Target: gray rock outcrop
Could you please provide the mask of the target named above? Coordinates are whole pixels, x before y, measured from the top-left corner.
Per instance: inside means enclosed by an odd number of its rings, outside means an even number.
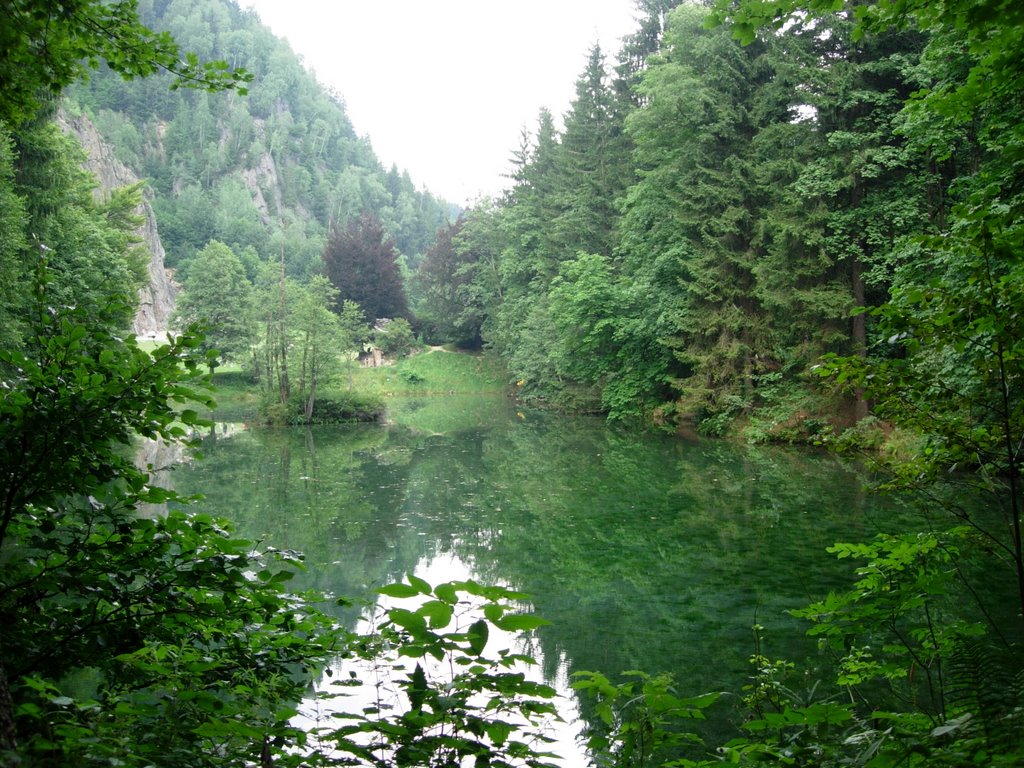
[[[177,288],[164,264],[165,252],[159,237],[155,215],[148,199],[151,193],[146,192],[137,213],[144,218],[137,231],[150,256],[148,267],[149,280],[147,285],[140,289],[138,309],[131,329],[139,338],[162,338],[166,336],[169,320],[175,306]],[[62,130],[78,139],[88,156],[84,167],[98,179],[97,195],[107,194],[110,190],[137,183],[139,177],[115,156],[112,147],[105,142],[93,124],[83,115],[72,116],[61,110],[57,118]]]

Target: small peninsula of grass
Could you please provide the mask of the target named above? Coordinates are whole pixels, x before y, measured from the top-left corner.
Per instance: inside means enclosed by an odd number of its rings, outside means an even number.
[[[299,400],[293,393],[293,402],[283,404],[268,397],[249,373],[233,366],[218,368],[214,373],[216,409],[213,417],[219,421],[239,421],[277,425],[305,423],[320,424],[383,420],[389,400],[420,396],[500,394],[507,391],[507,374],[501,362],[495,355],[462,353],[435,346],[391,364],[374,368],[362,367],[350,361],[321,388],[315,402],[312,418],[305,420]]]
[[[341,375],[342,384],[350,383],[353,390],[386,398],[399,396],[466,394],[490,394],[506,392],[508,388],[508,373],[497,355],[462,353],[439,347],[434,347],[398,361],[394,364],[375,368],[356,368]]]

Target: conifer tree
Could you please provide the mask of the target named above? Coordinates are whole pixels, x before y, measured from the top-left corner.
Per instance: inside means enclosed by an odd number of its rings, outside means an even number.
[[[930,225],[928,190],[932,183],[922,158],[911,153],[898,125],[903,103],[920,85],[913,74],[924,41],[919,33],[891,32],[853,41],[850,21],[839,13],[789,28],[781,39],[789,44],[783,66],[806,100],[804,119],[798,124],[779,124],[772,140],[758,143],[762,170],[771,168],[759,184],[774,191],[777,203],[763,225],[764,255],[758,266],[758,296],[770,311],[777,340],[789,360],[811,365],[821,353],[831,351],[865,355],[870,341],[865,313],[850,314],[854,307],[873,307],[885,300],[893,272],[898,269],[898,240],[926,231]],[[788,173],[776,159],[786,153],[779,140],[789,144],[792,161]],[[858,417],[867,416],[867,402],[858,397]]]
[[[706,414],[744,407],[752,395],[753,377],[769,342],[763,309],[756,296],[754,275],[756,228],[760,213],[751,164],[751,145],[761,126],[779,119],[778,115],[760,113],[759,92],[772,77],[764,42],[742,48],[722,30],[704,31],[705,10],[683,5],[672,13],[663,51],[643,74],[640,90],[648,103],[631,115],[627,124],[634,141],[641,179],[630,191],[626,203],[623,246],[626,270],[639,282],[649,282],[647,274],[654,265],[673,274],[672,282],[653,281],[679,294],[674,332],[665,339],[686,368],[680,383],[688,409]]]
[[[560,261],[574,258],[580,253],[612,254],[614,228],[618,217],[617,201],[631,181],[629,143],[624,131],[624,114],[607,79],[604,56],[599,46],[594,46],[589,54],[586,68],[576,84],[576,96],[565,118],[565,127],[557,153],[556,196],[559,213],[551,224]]]
[[[472,250],[459,248],[457,242],[466,220],[461,217],[455,222],[439,230],[435,244],[426,254],[416,276],[424,295],[423,305],[425,317],[419,319],[429,322],[438,338],[453,340],[470,347],[478,347],[481,341],[482,308],[477,300],[478,292],[473,289],[474,263],[476,256]]]

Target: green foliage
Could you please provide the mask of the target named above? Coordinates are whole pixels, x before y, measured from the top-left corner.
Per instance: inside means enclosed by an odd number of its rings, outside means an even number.
[[[1017,448],[1024,433],[1024,411],[1020,391],[1022,357],[1020,317],[1021,252],[1024,228],[1012,209],[990,199],[994,191],[986,187],[974,191],[970,203],[953,209],[954,221],[946,237],[924,238],[919,242],[926,259],[899,274],[890,302],[875,312],[891,346],[901,353],[867,360],[828,360],[821,370],[839,383],[860,386],[875,399],[878,416],[923,436],[916,453],[890,463],[892,488],[927,489],[950,477],[955,483],[964,471],[968,483],[981,489],[987,506],[1005,517],[1009,530],[992,530],[983,517],[955,502],[949,507],[955,516],[978,530],[1006,559],[1014,571],[1019,603],[1024,611],[1024,543],[1021,532],[1022,501],[1021,470]]]
[[[147,438],[174,440],[185,436],[187,427],[200,423],[197,412],[175,407],[206,400],[191,386],[205,383],[198,367],[209,359],[198,350],[202,338],[192,329],[150,354],[140,349],[131,337],[125,342],[104,331],[92,330],[80,320],[88,315],[79,310],[51,311],[43,281],[35,298],[31,346],[26,351],[4,350],[0,353],[6,391],[3,402],[2,472],[4,487],[0,544],[9,525],[31,505],[44,515],[47,507],[67,495],[86,495],[105,483],[124,478],[137,494],[146,487],[147,474],[111,446],[129,447],[137,434]]]
[[[868,544],[839,544],[831,549],[838,557],[864,560],[853,588],[792,612],[813,622],[810,633],[838,657],[834,680],[815,680],[791,662],[770,659],[762,652],[761,627],[755,627],[756,653],[751,657],[752,675],[742,698],[745,735],[718,744],[716,759],[700,758],[699,741],[680,720],[701,715],[686,706],[697,701],[701,710],[719,695],[681,701],[664,695],[667,680],[640,675],[644,688],[633,682],[614,685],[598,673],[583,673],[577,687],[591,691],[598,701],[599,723],[587,738],[601,765],[666,764],[707,767],[720,764],[814,766],[944,766],[981,764],[1012,765],[1020,759],[1020,659],[1014,648],[986,638],[983,624],[962,619],[965,592],[959,582],[964,556],[958,545],[969,540],[964,529],[945,535],[883,536]],[[660,762],[650,762],[656,745],[669,750]]]
[[[716,433],[750,425],[753,439],[813,440],[830,425],[846,420],[846,405],[814,389],[805,375],[821,353],[864,353],[873,331],[870,318],[849,315],[854,306],[878,306],[906,255],[899,237],[933,231],[948,207],[942,191],[957,168],[938,164],[923,154],[907,102],[950,74],[921,59],[928,38],[913,30],[881,30],[861,39],[856,22],[837,12],[804,21],[794,16],[778,34],[730,39],[742,30],[715,29],[707,9],[688,4],[652,3],[610,86],[605,81],[600,51],[593,50],[560,135],[550,114],[542,113],[536,133],[514,152],[513,186],[504,198],[471,212],[455,243],[474,241],[473,259],[450,269],[446,307],[470,311],[486,343],[503,355],[524,396],[537,402],[598,408],[614,419],[672,415],[708,425]],[[856,405],[856,419],[866,415],[867,402],[857,390],[843,395]],[[596,256],[604,261],[599,270],[585,268]]]
[[[202,422],[189,404],[209,401],[202,393],[207,357],[200,352],[202,338],[190,330],[150,354],[128,341],[78,322],[85,312],[48,312],[41,282],[31,339],[25,350],[0,352],[5,384],[0,432],[4,465],[0,470],[4,503],[0,547],[3,564],[0,631],[5,687],[3,722],[14,724],[0,745],[7,759],[16,746],[22,765],[98,764],[129,759],[157,765],[213,765],[222,749],[255,759],[275,738],[301,738],[289,720],[306,684],[299,670],[314,668],[332,649],[338,637],[329,622],[304,608],[282,588],[297,559],[292,553],[258,552],[209,516],[174,513],[152,520],[138,516],[139,504],[165,502],[176,494],[150,484],[149,468],[137,468],[126,451],[138,437],[176,441]]]
[[[0,275],[4,276],[0,290],[0,346],[6,347],[14,345],[20,337],[21,311],[24,307],[24,297],[18,287],[25,284],[25,266],[22,262],[22,255],[25,251],[28,239],[26,201],[14,190],[15,160],[13,140],[5,126],[0,123]]]
[[[10,135],[10,153],[1,159],[7,164],[0,174],[0,212],[5,230],[0,255],[4,287],[0,300],[0,313],[9,318],[3,333],[10,344],[19,344],[40,258],[44,258],[50,273],[47,298],[55,307],[75,306],[92,316],[93,321],[124,330],[130,325],[139,287],[144,283],[146,256],[138,250],[134,230],[138,222],[134,212],[141,199],[140,185],[113,191],[104,199],[94,198],[95,180],[79,166],[85,160],[81,149],[53,123],[40,120],[25,124]]]
[[[408,174],[385,172],[368,143],[355,132],[340,99],[317,82],[283,40],[274,37],[253,12],[223,0],[138,3],[138,16],[147,27],[173,36],[181,47],[194,50],[202,57],[220,58],[253,74],[245,99],[193,90],[167,91],[172,78],[163,75],[127,82],[105,68],[71,90],[71,95],[136,174],[149,180],[155,194],[153,202],[169,264],[186,276],[190,260],[212,239],[225,243],[241,255],[250,247],[264,262],[280,256],[276,232],[286,224],[284,235],[288,275],[303,283],[321,270],[321,253],[330,230],[371,211],[382,221],[389,237],[412,262],[427,249],[436,231],[449,218],[449,205],[418,188]],[[256,269],[249,269],[248,278],[255,280]]]
[[[315,276],[302,294],[296,314],[295,330],[301,338],[301,365],[299,385],[299,395],[303,403],[302,411],[306,421],[312,421],[317,401],[318,385],[340,370],[342,355],[351,355],[358,347],[358,340],[345,335],[341,320],[331,311],[337,300],[337,293],[325,276]],[[319,408],[319,418],[324,417],[324,407]]]
[[[757,443],[764,442],[809,443],[818,442],[832,434],[827,408],[830,404],[825,395],[806,386],[796,388],[793,384],[795,377],[786,375],[782,370],[753,377],[757,393],[757,404],[748,410],[742,434],[747,441]],[[858,434],[867,435],[871,417],[857,423]],[[863,439],[862,447],[867,448],[869,443]]]
[[[259,418],[265,423],[323,423],[334,418],[321,417],[316,414],[316,402],[326,389],[330,390],[344,368],[351,370],[369,332],[359,306],[351,301],[342,302],[340,316],[332,310],[339,303],[337,292],[325,276],[315,276],[305,286],[287,278],[283,261],[279,265],[262,264],[253,297],[257,342],[252,348],[252,372],[264,389]],[[371,415],[379,410],[379,403],[371,401],[354,403],[345,421],[360,413]],[[331,410],[337,415],[348,407],[343,405]]]
[[[735,738],[718,748],[724,759],[738,764],[832,765],[832,760],[842,759],[842,750],[836,747],[835,734],[845,734],[854,718],[853,707],[835,695],[822,695],[819,682],[812,683],[806,692],[795,689],[800,682],[794,663],[778,659],[771,659],[762,654],[762,626],[754,625],[756,651],[749,661],[752,671],[749,684],[744,687],[743,703],[748,717],[741,728],[752,736]],[[713,764],[710,760],[693,763],[704,766]]]
[[[809,704],[786,686],[794,665],[754,656],[756,674],[745,703],[755,716],[743,726],[753,736],[728,743],[723,751],[734,763],[768,761],[796,765],[959,765],[985,763],[1011,766],[1019,757],[1020,720],[1013,713],[1020,704],[1020,689],[1012,681],[1020,662],[1009,650],[981,639],[986,631],[980,624],[949,618],[962,610],[957,586],[961,555],[956,542],[965,541],[964,531],[953,531],[949,536],[923,535],[880,537],[870,544],[840,544],[831,549],[841,558],[866,559],[853,590],[826,598],[794,613],[814,621],[811,633],[839,655],[835,691],[829,698],[814,689],[819,701]]]
[[[524,397],[630,417],[665,399],[715,433],[742,422],[754,440],[817,436],[824,427],[803,392],[802,371],[822,350],[851,355],[819,367],[864,411],[922,435],[919,452],[896,464],[890,486],[941,496],[940,478],[988,493],[985,509],[949,504],[962,528],[834,546],[838,557],[864,559],[853,586],[799,611],[838,662],[835,684],[797,695],[786,664],[755,653],[746,736],[722,745],[720,757],[741,765],[1010,765],[1020,761],[1020,688],[1012,638],[972,588],[969,553],[976,547],[1002,558],[1024,612],[1021,464],[1024,246],[1019,47],[1022,11],[1010,2],[855,3],[749,0],[707,13],[686,5],[665,18],[666,6],[648,7],[653,39],[631,42],[642,57],[609,87],[599,49],[592,52],[560,136],[549,113],[517,154],[513,188],[502,202],[469,218],[440,258],[435,313],[451,312],[504,355]],[[416,577],[381,592],[416,604],[386,608],[374,633],[352,641],[309,603],[284,591],[297,556],[256,549],[204,514],[138,518],[138,505],[175,499],[125,456],[135,435],[177,439],[200,425],[202,341],[192,330],[149,353],[109,332],[127,323],[142,261],[130,249],[137,188],[96,203],[73,151],[53,126],[33,121],[40,91],[56,90],[103,59],[122,77],[170,67],[215,89],[245,77],[187,55],[180,65],[172,38],[142,25],[133,2],[67,4],[58,15],[36,2],[3,6],[0,118],[0,236],[2,367],[0,577],[0,749],[30,765],[134,763],[160,765],[329,762],[346,755],[369,764],[544,764],[523,722],[554,714],[550,691],[514,668],[530,659],[495,646],[497,631],[532,631],[543,622],[515,607],[520,594],[465,581],[432,587]],[[203,93],[151,98],[103,74],[80,92],[90,105],[134,110],[136,131],[108,118],[152,175],[195,297],[226,275],[243,292],[246,269],[257,278],[261,345],[253,356],[275,419],[309,421],[361,408],[356,398],[315,395],[361,334],[357,306],[338,303],[325,281],[310,281],[328,225],[349,226],[362,266],[326,262],[339,289],[371,276],[363,307],[371,317],[406,314],[398,263],[422,244],[441,208],[396,170],[384,175],[334,103],[233,7],[184,2],[144,6],[206,54],[259,63],[250,112],[236,100],[213,103]],[[666,678],[641,675],[617,686],[597,673],[580,677],[600,716],[589,745],[605,764],[697,763],[680,753],[692,739],[674,720],[698,718],[715,697],[679,698]],[[306,735],[290,722],[309,683],[338,651],[375,661],[401,694]],[[204,247],[216,235],[248,254],[204,277]],[[29,291],[37,250],[45,250],[54,278]],[[412,389],[438,385],[409,367],[396,373]],[[395,346],[412,340],[407,322],[397,326]],[[273,216],[289,223],[267,238]],[[983,622],[964,615],[977,602]],[[728,15],[732,30],[709,28]]]
[[[299,560],[293,553],[257,552],[252,543],[234,538],[221,520],[176,512],[155,520],[139,519],[132,510],[85,501],[61,505],[60,513],[43,519],[20,518],[5,556],[3,648],[19,648],[19,653],[4,664],[11,681],[19,753],[24,765],[83,765],[128,760],[154,765],[218,765],[227,753],[254,760],[274,742],[302,743],[305,735],[289,722],[307,685],[306,677],[334,651],[338,636],[328,620],[285,592],[285,583]],[[30,612],[22,607],[27,595],[37,595]],[[124,495],[116,503],[132,501]]]
[[[412,609],[392,607],[376,635],[352,639],[306,599],[288,593],[285,586],[301,559],[293,553],[257,548],[211,516],[174,511],[150,520],[137,514],[140,504],[189,501],[151,484],[150,469],[136,468],[126,454],[136,436],[182,439],[190,428],[206,426],[191,405],[213,403],[195,390],[216,357],[192,329],[150,353],[109,333],[110,302],[92,302],[93,313],[55,308],[40,286],[33,305],[25,349],[0,354],[5,384],[2,425],[4,514],[0,550],[4,566],[0,594],[0,746],[5,758],[27,765],[105,764],[190,765],[331,763],[320,743],[373,764],[449,764],[471,756],[480,764],[544,766],[549,756],[536,751],[531,722],[555,716],[550,687],[529,680],[518,667],[531,659],[497,646],[497,632],[531,631],[546,622],[514,605],[524,594],[467,581],[432,587],[410,576],[410,587],[428,600]],[[316,744],[292,721],[311,681],[339,653],[379,660],[394,647],[399,657],[382,662],[393,673],[403,673],[398,658],[442,659],[457,673],[445,674],[419,663],[403,683],[409,709],[351,712],[355,726],[315,731]],[[316,281],[302,291],[288,279],[284,255],[277,271],[260,270],[269,354],[281,404],[289,403],[288,350],[298,331],[305,337],[301,382],[310,413],[318,355],[338,322],[327,312],[331,292]],[[193,304],[221,277],[237,280],[225,296],[237,299],[245,283],[244,267],[229,247],[214,243],[189,266]],[[86,253],[107,237],[110,252],[124,249],[131,200],[124,194],[100,208],[112,229],[90,233],[52,228]],[[63,202],[53,195],[29,200],[39,222]],[[276,150],[291,139],[284,118],[269,128]],[[212,126],[197,109],[192,132],[203,140]],[[42,165],[25,162],[19,183],[28,188]],[[294,166],[289,194],[298,195],[307,181]],[[101,6],[134,17],[134,3]],[[467,597],[480,601],[479,617],[466,614]],[[22,149],[50,151],[43,134],[39,143],[22,143]],[[76,297],[70,269],[65,283],[54,286]],[[231,243],[255,237],[241,225]],[[221,200],[237,199],[238,186],[222,190]],[[114,282],[117,292],[135,287],[126,280]],[[385,594],[410,595],[408,589],[385,588]],[[343,307],[349,329],[356,313]],[[18,217],[8,205],[4,224]],[[212,221],[221,230],[239,222]]]
[[[932,697],[921,704],[928,711],[941,711],[941,666],[962,639],[982,635],[984,626],[943,617],[944,597],[954,591],[956,561],[961,557],[956,542],[965,531],[955,531],[948,537],[920,534],[897,537],[880,537],[870,544],[838,544],[829,549],[840,558],[856,557],[868,560],[868,564],[858,570],[858,577],[853,590],[841,595],[834,595],[793,613],[816,622],[809,634],[822,638],[841,653],[838,683],[845,686],[857,686],[876,679],[884,679],[893,684],[910,686],[904,698]]]
[[[545,224],[553,245],[550,256],[562,261],[580,252],[610,254],[614,245],[617,201],[632,180],[633,168],[630,158],[630,142],[624,130],[625,107],[617,97],[608,81],[604,54],[596,44],[590,51],[585,69],[576,83],[576,94],[564,119],[564,126],[551,171],[551,200],[556,216]]]
[[[429,337],[439,340],[453,340],[461,345],[473,348],[480,346],[481,325],[485,313],[481,305],[482,287],[476,284],[480,254],[468,244],[472,225],[467,226],[467,219],[462,217],[457,221],[438,231],[435,243],[427,252],[414,278],[422,295],[416,309],[420,325],[426,327]]]
[[[599,766],[626,766],[687,765],[687,761],[679,762],[680,750],[702,743],[695,733],[682,729],[688,721],[705,719],[704,711],[719,699],[720,693],[711,693],[696,697],[680,697],[670,677],[663,675],[653,676],[641,671],[623,673],[629,680],[615,685],[602,674],[594,672],[578,672],[572,686],[575,690],[584,692],[595,700],[598,721],[590,726],[585,738],[587,747],[595,764]]]
[[[595,47],[577,84],[576,96],[565,118],[565,132],[558,136],[551,113],[542,110],[535,139],[526,136],[515,156],[514,186],[505,200],[494,209],[473,211],[456,240],[456,249],[475,259],[459,269],[470,284],[460,286],[484,340],[503,355],[523,399],[583,411],[599,410],[605,373],[619,364],[615,350],[602,343],[597,359],[574,357],[576,321],[582,308],[566,309],[561,318],[554,316],[560,299],[573,293],[569,286],[551,295],[555,278],[565,265],[587,253],[610,259],[616,240],[615,226],[617,201],[632,177],[628,140],[623,131],[624,110],[608,80],[602,52]],[[632,415],[643,409],[629,404],[635,382],[627,375],[615,379],[617,412]],[[610,331],[603,322],[600,334]],[[589,361],[589,371],[579,368]]]
[[[373,342],[387,357],[402,357],[410,354],[414,347],[416,342],[411,326],[406,318],[398,317],[389,320],[378,327],[373,334]]]
[[[149,354],[134,344],[75,322],[74,311],[58,317],[42,309],[28,352],[2,352],[6,390],[0,427],[4,516],[0,540],[0,633],[3,728],[0,755],[28,766],[134,763],[158,766],[270,763],[281,765],[336,764],[344,754],[371,765],[412,764],[444,765],[467,756],[491,765],[550,766],[535,725],[556,715],[551,687],[530,680],[522,670],[532,659],[499,646],[498,634],[530,631],[547,622],[518,608],[522,593],[469,581],[430,586],[418,578],[380,590],[393,598],[422,597],[416,605],[386,608],[368,635],[353,638],[306,598],[286,591],[302,557],[235,537],[229,525],[206,514],[175,510],[151,519],[138,514],[141,503],[192,502],[158,486],[121,451],[133,436],[183,439],[187,428],[206,425],[185,403],[208,402],[194,387],[207,379],[201,338],[190,332]],[[363,659],[366,675],[394,678],[407,703],[385,703],[357,712],[342,707],[331,723],[306,731],[293,721],[312,680],[338,656]],[[321,701],[345,701],[346,682],[338,695],[322,694]]]
[[[870,416],[859,421],[853,426],[828,440],[828,445],[839,452],[861,453],[868,452],[875,452],[881,450],[886,443],[886,437],[883,423],[876,417]]]
[[[522,671],[534,662],[529,656],[501,647],[505,633],[527,632],[547,622],[533,615],[518,612],[515,602],[526,596],[506,588],[482,585],[472,580],[432,585],[410,574],[407,583],[388,584],[377,591],[385,597],[411,601],[377,610],[371,620],[371,629],[356,646],[359,657],[372,665],[368,673],[377,681],[377,699],[361,712],[338,712],[338,724],[314,728],[313,735],[321,744],[375,766],[408,765],[445,766],[471,759],[478,765],[525,766],[535,768],[554,765],[551,754],[542,750],[548,739],[539,731],[544,722],[557,718],[552,687],[530,680]],[[343,700],[348,683],[339,679],[337,698]]]
[[[378,421],[382,419],[384,411],[384,403],[372,395],[368,395],[342,391],[319,397],[309,423],[327,424],[332,423],[341,423],[355,421]]]
[[[217,352],[221,360],[243,360],[247,357],[252,343],[253,325],[250,315],[252,287],[246,276],[244,265],[232,249],[221,242],[211,241],[197,255],[192,263],[176,308],[176,321],[180,324],[203,324],[206,337],[206,348]]]
[[[294,399],[284,404],[275,399],[266,399],[259,404],[256,415],[259,422],[272,426],[326,424],[340,424],[354,422],[374,422],[382,420],[385,408],[384,401],[375,394],[348,390],[340,390],[332,387],[321,391],[316,399],[311,411],[307,414],[308,399]]]
[[[559,355],[563,372],[581,382],[594,383],[599,382],[605,372],[605,358],[609,355],[616,332],[617,318],[622,314],[621,297],[606,259],[598,254],[581,254],[578,258],[564,263],[559,274],[551,283],[550,294],[552,319],[566,348]]]
[[[1024,699],[1024,671],[1019,657],[1015,658],[1012,650],[996,647],[984,642],[966,642],[958,645],[948,662],[950,683],[947,689],[947,704],[950,715],[944,725],[933,731],[931,735],[948,738],[954,734],[958,753],[952,758],[963,760],[978,755],[992,755],[1007,762],[1019,757],[1019,737],[1024,731],[1021,703]]]
[[[36,0],[6,0],[0,13],[4,19],[0,34],[0,47],[5,51],[0,68],[0,82],[4,83],[0,104],[0,123],[17,124],[31,117],[46,97],[58,94],[65,86],[99,68],[101,59],[114,72],[125,79],[148,76],[165,70],[176,76],[171,88],[183,86],[214,91],[228,89],[245,92],[244,84],[253,79],[244,69],[232,69],[223,61],[201,62],[194,53],[182,53],[169,33],[154,31],[140,22],[136,0],[126,0],[110,3],[93,0],[73,0],[58,7]]]

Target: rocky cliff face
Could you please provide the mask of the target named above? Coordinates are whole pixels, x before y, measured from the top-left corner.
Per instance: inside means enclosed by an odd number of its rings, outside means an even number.
[[[148,267],[149,283],[140,290],[139,305],[131,330],[141,338],[161,338],[166,335],[170,316],[174,308],[177,288],[164,264],[164,249],[160,240],[154,213],[148,199],[144,198],[138,212],[144,219],[137,232],[149,251],[150,259]],[[98,194],[139,182],[137,175],[115,157],[112,149],[102,138],[92,123],[85,116],[70,116],[62,110],[58,116],[58,121],[63,130],[77,138],[87,153],[86,169],[95,175],[99,183]]]

